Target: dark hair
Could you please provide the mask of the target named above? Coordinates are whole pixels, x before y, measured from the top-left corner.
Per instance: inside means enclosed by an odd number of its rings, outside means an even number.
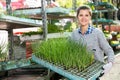
[[[80,6],[77,10],[77,17],[78,17],[80,10],[89,10],[89,13],[91,17],[92,15],[92,11],[90,7],[86,5],[82,5],[84,6]]]

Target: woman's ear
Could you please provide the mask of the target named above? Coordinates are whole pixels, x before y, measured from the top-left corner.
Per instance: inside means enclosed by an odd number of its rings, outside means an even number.
[[[91,26],[93,24],[91,19],[89,23]]]
[[[78,18],[77,21],[77,25],[80,26],[80,23]]]

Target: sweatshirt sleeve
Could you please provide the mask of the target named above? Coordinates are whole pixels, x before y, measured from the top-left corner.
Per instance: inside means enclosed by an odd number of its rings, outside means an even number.
[[[104,34],[101,30],[97,31],[100,32],[96,35],[98,35],[98,39],[100,47],[104,52],[107,57],[108,62],[114,62],[114,52],[112,48],[109,44]]]

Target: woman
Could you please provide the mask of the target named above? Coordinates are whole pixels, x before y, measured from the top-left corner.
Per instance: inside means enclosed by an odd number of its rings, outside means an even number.
[[[92,12],[90,8],[87,6],[80,6],[77,10],[77,16],[79,27],[79,28],[73,31],[71,37],[72,40],[76,41],[80,41],[85,45],[87,46],[88,50],[90,50],[94,52],[94,56],[95,60],[102,61],[100,62],[105,62],[104,59],[104,52],[107,57],[107,61],[106,65],[103,66],[103,73],[107,73],[111,68],[113,64],[114,60],[114,53],[111,47],[105,37],[103,32],[99,29],[94,27],[90,24],[92,16]]]

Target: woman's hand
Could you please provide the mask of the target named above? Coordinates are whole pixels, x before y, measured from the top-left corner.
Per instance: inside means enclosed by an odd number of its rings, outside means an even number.
[[[105,74],[109,72],[112,67],[113,63],[111,62],[108,63],[103,66],[103,72],[101,72]]]

